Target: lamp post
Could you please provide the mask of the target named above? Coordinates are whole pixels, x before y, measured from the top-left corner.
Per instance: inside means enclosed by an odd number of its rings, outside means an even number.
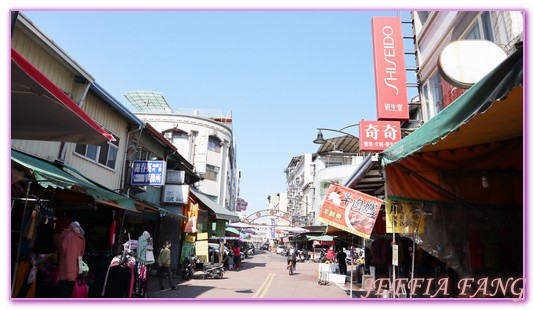
[[[323,144],[327,142],[324,138],[322,133],[322,129],[324,131],[331,131],[341,133],[352,137],[358,139],[358,137],[352,134],[345,132],[344,130],[351,127],[356,127],[360,125],[358,124],[352,124],[339,129],[319,128],[317,128],[318,132],[317,137],[313,142],[313,143],[318,144]]]

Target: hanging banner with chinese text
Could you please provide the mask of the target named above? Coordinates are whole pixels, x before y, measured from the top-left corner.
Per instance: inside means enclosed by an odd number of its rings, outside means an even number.
[[[326,194],[325,200],[319,214],[319,220],[329,225],[359,236],[364,238],[369,239],[382,204],[382,200],[355,190],[335,184],[331,184]]]
[[[405,58],[403,43],[402,26],[400,17],[379,17],[377,16],[372,18],[372,37],[376,91],[376,99],[378,120],[409,120],[406,79]]]
[[[198,211],[199,207],[197,203],[190,202],[189,205],[189,209],[187,214],[188,220],[185,226],[184,231],[184,232],[189,233],[197,233],[197,227]],[[199,236],[196,237],[199,238]]]
[[[400,121],[366,121],[362,120],[359,124],[360,142],[360,150],[364,151],[381,152],[397,142],[401,139]]]
[[[166,170],[166,161],[137,161],[137,160],[133,162],[131,181],[131,185],[148,185],[159,186],[164,185],[165,176]]]
[[[415,232],[419,234],[424,233],[425,226],[424,213],[416,211],[421,208],[419,204],[409,203],[398,203],[394,205],[390,200],[386,200],[385,206],[386,220],[386,233],[393,233],[393,221],[395,226],[395,233],[406,234],[412,236]]]

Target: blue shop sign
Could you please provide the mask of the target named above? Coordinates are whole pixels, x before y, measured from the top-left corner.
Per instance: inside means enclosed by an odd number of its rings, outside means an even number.
[[[131,183],[131,185],[153,185],[157,186],[164,185],[165,180],[166,162],[164,161],[134,161],[133,164]]]

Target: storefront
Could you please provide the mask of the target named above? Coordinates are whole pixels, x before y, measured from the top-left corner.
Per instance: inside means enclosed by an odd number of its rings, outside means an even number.
[[[187,218],[183,228],[185,235],[180,255],[180,262],[182,263],[185,257],[195,254],[204,262],[209,260],[208,246],[209,240],[217,240],[222,243],[229,239],[225,238],[226,224],[229,221],[238,221],[239,217],[234,213],[221,206],[199,191],[190,186],[189,195],[189,201],[183,210],[184,214]]]
[[[121,231],[126,213],[131,212],[140,213],[135,208],[133,200],[100,186],[66,172],[63,164],[49,162],[12,149],[11,153],[12,165],[12,181],[11,188],[12,196],[11,229],[12,261],[13,286],[12,297],[18,298],[41,297],[60,297],[56,271],[65,260],[60,258],[70,253],[63,253],[59,239],[64,231],[76,223],[83,240],[79,249],[92,274],[92,288],[89,292],[89,297],[98,297],[103,284],[106,270],[113,256],[120,252],[121,248],[117,233]],[[33,266],[37,269],[37,278],[31,285],[24,281]]]
[[[418,246],[447,265],[455,274],[448,274],[455,280],[468,277],[496,279],[501,278],[521,278],[525,275],[524,264],[524,241],[523,230],[525,226],[524,209],[524,138],[523,53],[521,45],[518,50],[446,108],[414,132],[380,154],[380,161],[385,173],[387,209],[387,214],[395,214],[398,223],[394,225],[395,233],[416,239]],[[410,226],[421,222],[426,228],[422,231]],[[496,297],[507,296],[510,292],[509,286],[505,292],[499,292]]]

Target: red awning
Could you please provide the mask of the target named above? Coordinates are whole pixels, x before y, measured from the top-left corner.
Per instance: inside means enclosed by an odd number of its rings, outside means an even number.
[[[74,142],[86,144],[99,145],[115,140],[111,134],[107,132],[90,117],[67,95],[41,72],[15,50],[11,48],[11,139],[19,139]]]
[[[331,246],[335,244],[334,241],[335,240],[328,241],[318,240],[314,240],[313,242],[313,246]]]

